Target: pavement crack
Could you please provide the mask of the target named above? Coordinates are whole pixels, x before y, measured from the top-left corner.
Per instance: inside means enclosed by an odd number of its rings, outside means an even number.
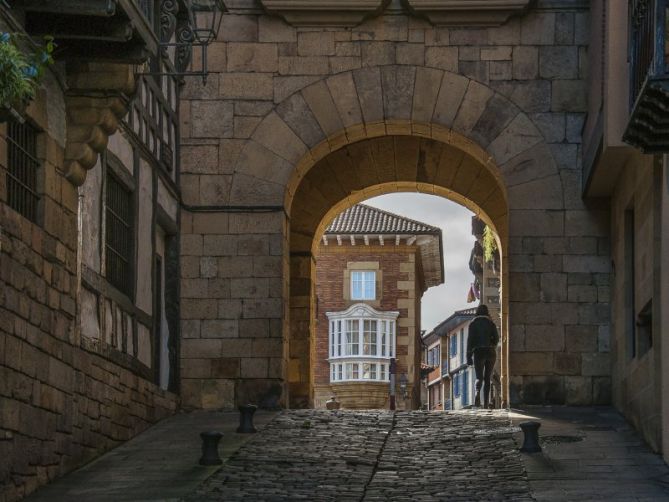
[[[390,428],[387,433],[382,443],[373,466],[372,472],[368,480],[364,485],[360,499],[360,502],[364,501],[367,495],[367,491],[378,471],[380,462],[383,456],[384,451],[394,429],[395,429],[397,421],[397,416],[395,411],[393,411],[392,416],[392,420]]]

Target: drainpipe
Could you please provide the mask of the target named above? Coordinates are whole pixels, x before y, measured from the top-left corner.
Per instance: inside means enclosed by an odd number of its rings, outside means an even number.
[[[78,346],[81,341],[81,298],[82,276],[82,265],[83,259],[82,255],[83,249],[83,203],[84,195],[82,185],[77,188],[78,199],[77,218],[77,245],[76,268],[75,310],[75,319],[74,334],[75,342]]]
[[[390,401],[390,410],[396,410],[396,398],[395,394],[396,378],[396,361],[394,357],[390,361],[389,373],[390,381],[390,387],[389,391]]]

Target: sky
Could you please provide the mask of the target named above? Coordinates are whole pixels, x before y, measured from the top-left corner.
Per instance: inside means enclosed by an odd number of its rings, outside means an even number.
[[[475,240],[471,233],[471,217],[473,213],[464,207],[447,199],[438,196],[416,193],[393,193],[365,200],[365,204],[441,228],[443,237],[445,282],[441,285],[428,289],[423,297],[421,329],[429,331],[457,310],[474,306],[474,304],[467,304],[466,299],[473,276],[468,266],[471,250]]]

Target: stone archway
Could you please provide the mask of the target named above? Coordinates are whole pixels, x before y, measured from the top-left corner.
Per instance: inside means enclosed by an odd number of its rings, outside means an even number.
[[[330,213],[383,191],[415,190],[442,195],[474,209],[495,227],[503,243],[503,284],[510,284],[502,298],[506,333],[503,353],[508,354],[510,327],[534,323],[545,308],[539,306],[545,295],[541,283],[545,277],[535,274],[534,263],[522,267],[519,260],[534,261],[531,251],[516,259],[507,252],[529,234],[564,236],[564,195],[556,164],[542,136],[527,115],[506,98],[482,84],[459,75],[432,68],[392,65],[344,72],[313,83],[280,102],[259,124],[238,158],[230,190],[230,204],[284,205],[288,219],[285,234],[289,242],[284,259],[284,276],[290,283],[284,302],[290,308],[284,324],[284,378],[289,384],[290,402],[305,405],[309,400],[308,335],[313,303],[311,296],[312,243]],[[543,386],[550,395],[551,382],[562,390],[554,401],[565,402],[565,383],[554,353],[561,349],[550,340],[545,340],[551,352],[536,344],[528,356],[525,347],[508,355],[509,379],[504,387],[511,388],[511,401],[523,400],[522,392],[528,385]],[[564,327],[553,331],[564,347]],[[546,316],[545,325],[557,325],[550,310]],[[515,317],[510,325],[508,313]]]

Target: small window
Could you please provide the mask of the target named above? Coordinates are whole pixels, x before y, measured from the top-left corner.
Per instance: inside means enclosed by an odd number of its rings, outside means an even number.
[[[106,237],[105,244],[106,278],[111,284],[124,293],[129,295],[131,291],[131,261],[133,217],[132,204],[132,193],[109,171],[106,180]]]
[[[457,335],[453,335],[450,339],[450,356],[452,357],[456,357],[457,355],[457,345],[458,347],[457,340]]]
[[[7,162],[8,166],[7,175],[7,201],[9,206],[31,221],[35,222],[37,217],[37,209],[39,201],[37,182],[38,171],[40,164],[36,156],[37,131],[27,123],[21,124],[12,122],[8,124],[7,145]]]
[[[376,297],[376,273],[373,271],[351,271],[351,300],[374,300]]]

